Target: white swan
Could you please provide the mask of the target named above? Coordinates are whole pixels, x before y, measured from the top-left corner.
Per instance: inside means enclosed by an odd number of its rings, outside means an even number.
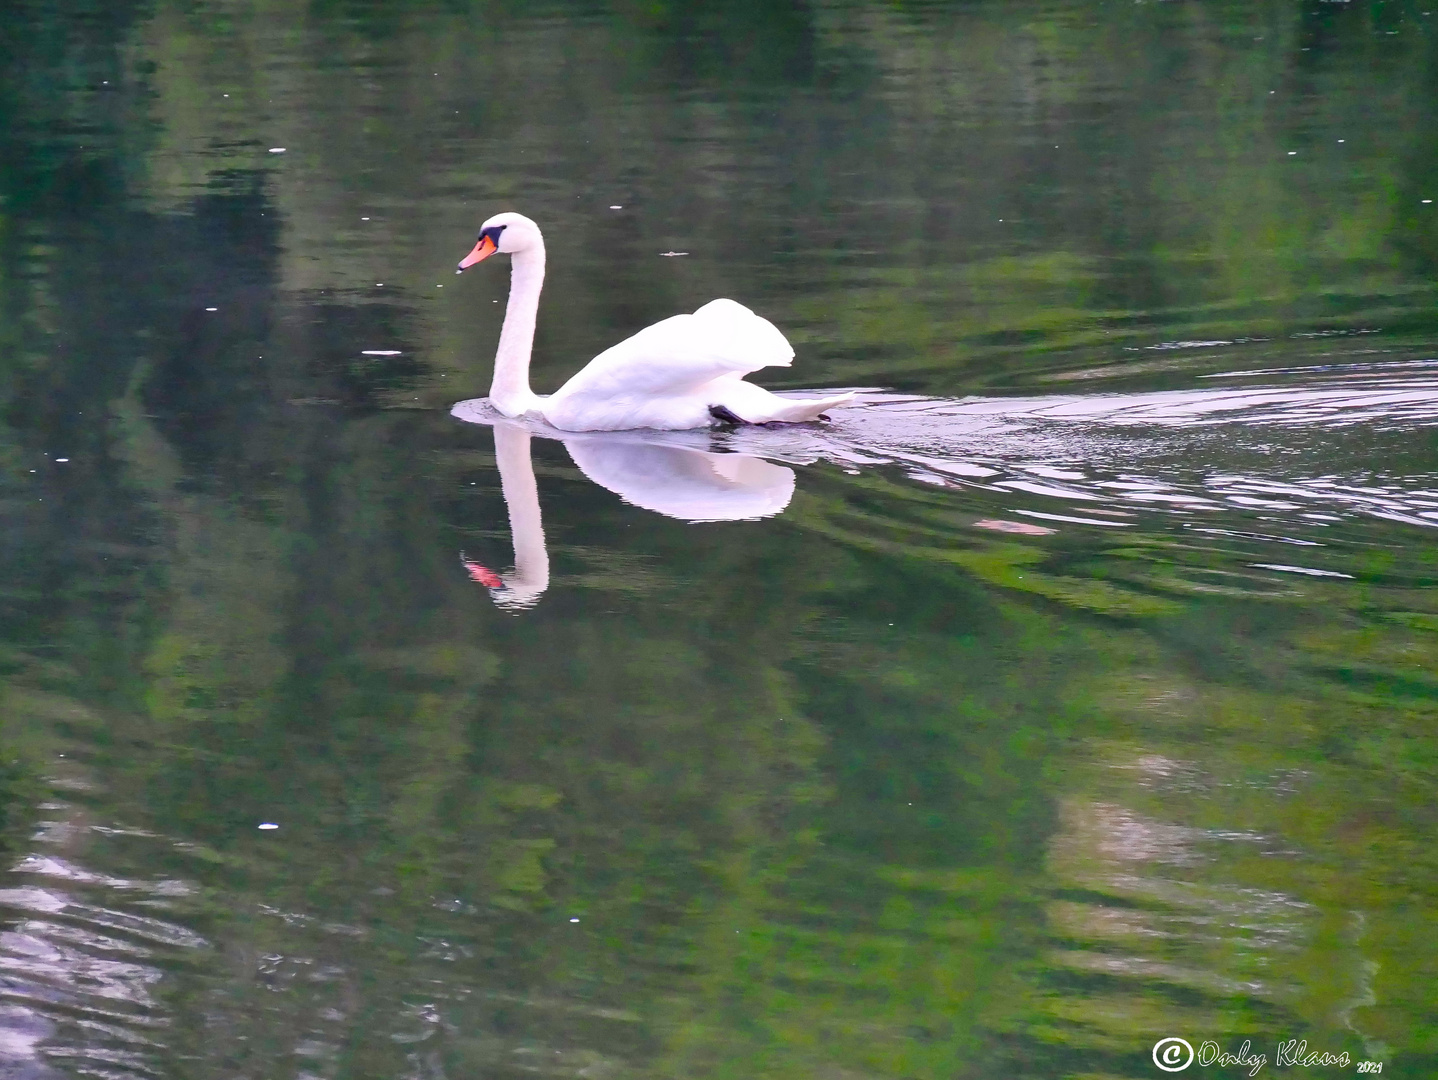
[[[540,397],[530,390],[528,371],[546,257],[542,234],[532,219],[509,211],[484,221],[475,248],[458,265],[458,273],[499,251],[512,255],[511,288],[495,361],[490,400],[505,417],[535,415],[565,431],[622,430],[644,428],[674,430],[708,427],[715,423],[748,424],[813,421],[829,409],[850,402],[852,393],[806,399],[781,397],[743,380],[743,375],[770,366],[789,366],[795,353],[774,324],[729,299],[713,300],[693,313],[670,317],[603,351],[550,397]]]
[[[793,470],[749,455],[716,453],[648,441],[654,435],[587,435],[562,439],[573,461],[590,480],[621,496],[626,502],[679,520],[697,522],[751,520],[779,514],[788,506],[796,487]],[[472,580],[488,588],[496,605],[509,611],[533,607],[550,585],[550,569],[536,481],[530,454],[531,434],[522,423],[488,415],[474,418],[493,427],[497,463],[503,495],[508,510],[515,563],[512,571],[501,574],[461,554],[462,563]]]

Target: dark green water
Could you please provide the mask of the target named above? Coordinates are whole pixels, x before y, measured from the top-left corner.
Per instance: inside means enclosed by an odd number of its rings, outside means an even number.
[[[1150,1050],[1167,1035],[1267,1055],[1259,1075],[1346,1076],[1371,1059],[1390,1077],[1438,1074],[1438,201],[1438,4],[1422,2],[917,3],[13,0],[0,7],[0,748],[0,1076],[28,1078],[1084,1078],[1161,1077]],[[512,207],[545,226],[550,268],[534,361],[541,392],[627,332],[720,295],[748,303],[788,332],[799,359],[770,386],[877,388],[823,429],[560,441],[452,417],[453,403],[485,394],[508,276],[494,263],[454,277],[480,220]],[[1274,1054],[1290,1038],[1350,1063],[1280,1070]],[[1194,1064],[1180,1076],[1247,1077],[1249,1068]]]

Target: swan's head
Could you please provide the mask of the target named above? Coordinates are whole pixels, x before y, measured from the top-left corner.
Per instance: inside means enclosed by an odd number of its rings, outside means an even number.
[[[528,574],[517,568],[511,573],[502,575],[475,561],[467,558],[461,552],[461,562],[471,580],[487,588],[494,603],[500,609],[513,612],[525,610],[534,606],[548,587],[549,581],[547,569],[541,574]]]
[[[542,236],[536,223],[523,215],[513,212],[505,212],[493,216],[484,222],[480,230],[477,242],[472,250],[458,265],[457,274],[497,252],[514,254],[543,246]]]

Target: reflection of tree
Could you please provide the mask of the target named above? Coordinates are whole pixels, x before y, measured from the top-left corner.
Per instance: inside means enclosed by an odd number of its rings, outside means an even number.
[[[1382,583],[1359,589],[1307,582],[1286,591],[1242,587],[1250,542],[1127,537],[1107,553],[1028,546],[1024,558],[1001,554],[1020,545],[988,545],[999,564],[1022,566],[1023,574],[991,575],[959,537],[942,551],[923,534],[944,509],[940,496],[895,485],[885,519],[854,513],[831,496],[795,508],[855,545],[948,574],[956,563],[1010,598],[1033,594],[1045,601],[1025,615],[1009,606],[1008,618],[1049,623],[1042,610],[1056,603],[1120,620],[1061,619],[1012,668],[1058,665],[1052,734],[1083,734],[1089,750],[1051,758],[1041,767],[1065,792],[1062,826],[1048,843],[1047,972],[1029,984],[1030,1001],[1018,1027],[1043,1044],[1122,1056],[1172,1029],[1281,1034],[1299,1024],[1357,1052],[1384,1055],[1400,1044],[1422,1053],[1416,1030],[1393,1022],[1414,1012],[1432,950],[1413,948],[1416,925],[1400,896],[1432,879],[1434,867],[1411,845],[1430,828],[1412,815],[1429,800],[1438,762],[1430,732],[1433,649],[1425,618],[1402,610],[1417,599],[1407,583],[1424,580],[1423,556],[1382,560]],[[1164,603],[1148,611],[1054,584],[1096,573]],[[874,658],[842,665],[844,671],[888,671],[896,660]],[[895,539],[895,520],[917,518],[913,541]],[[971,674],[952,692],[970,694]],[[1379,1010],[1378,1001],[1416,1002]]]
[[[552,235],[555,317],[542,320],[535,379],[550,386],[617,336],[707,296],[766,294],[769,311],[801,346],[794,381],[960,389],[1073,368],[1081,356],[1111,368],[1119,349],[1162,341],[1271,337],[1263,367],[1314,347],[1285,337],[1295,327],[1431,331],[1431,284],[1417,255],[1432,61],[1418,32],[1388,37],[1361,6],[1281,3],[1209,5],[1206,16],[1150,4],[1088,20],[1000,3],[933,9],[728,4],[623,6],[596,20],[528,21],[491,6],[458,15],[394,8],[394,41],[378,50],[368,20],[308,20],[288,9],[212,27],[163,4],[141,35],[162,128],[147,187],[160,206],[182,201],[216,163],[270,170],[288,237],[280,274],[288,288],[346,290],[386,279],[436,303],[413,331],[447,377],[434,405],[484,388],[472,361],[497,332],[477,285],[437,292],[436,255],[473,231],[479,206],[521,201]],[[277,127],[306,142],[278,162],[263,151]],[[259,62],[276,53],[331,58],[319,69]],[[645,200],[642,215],[595,213],[629,193]],[[193,85],[229,85],[231,98],[199,107]],[[683,265],[654,255],[674,247],[698,253]],[[338,178],[363,175],[365,191],[348,190]],[[1375,127],[1370,109],[1396,119]]]

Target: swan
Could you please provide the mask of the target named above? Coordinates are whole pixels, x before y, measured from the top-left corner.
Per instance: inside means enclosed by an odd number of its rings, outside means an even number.
[[[687,522],[754,520],[779,514],[787,507],[795,491],[795,473],[790,469],[750,455],[717,453],[654,442],[655,435],[589,434],[561,439],[574,462],[589,480],[615,493],[630,504]],[[535,475],[531,457],[531,432],[520,422],[490,415],[477,420],[492,426],[502,492],[509,518],[515,568],[501,574],[461,553],[461,561],[471,580],[488,588],[496,606],[516,612],[535,606],[550,584],[550,568]]]
[[[641,429],[683,430],[723,424],[796,423],[820,419],[827,410],[850,402],[852,393],[815,398],[783,398],[742,379],[745,374],[770,366],[790,367],[795,352],[775,325],[731,299],[715,299],[694,312],[663,319],[601,353],[548,398],[533,394],[529,382],[529,365],[546,257],[542,234],[533,219],[508,211],[485,220],[473,249],[458,265],[457,274],[498,252],[511,255],[511,287],[495,360],[489,400],[504,417],[538,416],[555,428],[571,432]]]

